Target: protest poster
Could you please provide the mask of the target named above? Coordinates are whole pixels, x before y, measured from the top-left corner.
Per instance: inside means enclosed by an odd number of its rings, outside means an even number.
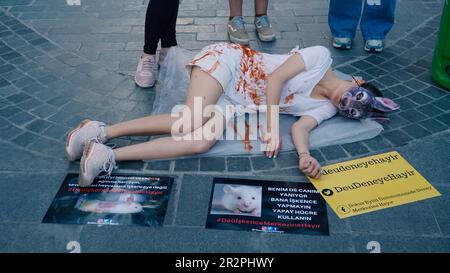
[[[416,169],[415,169],[396,151],[338,163],[323,167],[322,172],[322,176],[318,179],[308,178],[322,195],[334,211],[341,219],[361,214],[388,208],[434,197],[441,195]]]
[[[207,220],[206,228],[216,229],[237,230],[277,233],[290,233],[314,235],[329,235],[326,205],[325,201],[311,183],[302,183],[258,180],[215,178],[213,182],[213,186]]]
[[[170,191],[173,181],[173,177],[119,175],[97,177],[92,185],[85,187],[78,187],[78,174],[68,174],[65,179],[48,210],[42,222],[47,223],[72,224],[121,225],[162,226],[168,204]]]

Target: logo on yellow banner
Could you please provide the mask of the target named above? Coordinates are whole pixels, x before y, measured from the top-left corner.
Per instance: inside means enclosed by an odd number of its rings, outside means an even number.
[[[397,152],[386,153],[335,164],[323,167],[322,176],[318,179],[308,178],[340,218],[344,218],[409,203],[442,195]]]

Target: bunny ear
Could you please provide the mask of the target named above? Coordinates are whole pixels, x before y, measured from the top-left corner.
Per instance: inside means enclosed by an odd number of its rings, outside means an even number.
[[[384,115],[385,114],[375,112],[371,112],[368,117],[368,119],[373,120],[381,124],[384,124],[389,122],[389,118]]]
[[[386,112],[396,110],[400,108],[401,107],[392,100],[388,98],[382,97],[376,97],[375,100],[375,102],[373,107],[378,110]]]

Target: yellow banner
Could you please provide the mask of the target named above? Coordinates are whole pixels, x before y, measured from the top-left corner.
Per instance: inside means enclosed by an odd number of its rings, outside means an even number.
[[[341,219],[361,214],[409,203],[442,195],[397,152],[390,152],[339,163],[323,167],[322,176],[318,179],[308,178],[324,198],[334,211]]]

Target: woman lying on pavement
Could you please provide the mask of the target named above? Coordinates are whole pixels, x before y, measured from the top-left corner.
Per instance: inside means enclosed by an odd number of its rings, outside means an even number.
[[[317,160],[309,154],[309,133],[323,121],[337,114],[353,119],[362,119],[369,118],[380,122],[388,120],[383,112],[396,110],[400,107],[390,99],[382,97],[381,92],[371,84],[363,81],[346,81],[335,76],[331,68],[332,61],[328,48],[317,46],[300,49],[298,47],[283,55],[262,53],[241,45],[224,43],[218,43],[206,47],[186,65],[190,79],[185,106],[189,113],[203,113],[205,109],[218,103],[236,106],[251,107],[270,113],[288,114],[301,117],[291,127],[292,138],[299,157],[299,168],[304,174],[317,179],[321,173],[321,167]],[[169,114],[154,115],[110,125],[97,121],[85,120],[67,135],[66,149],[69,160],[81,159],[79,185],[88,187],[101,172],[111,173],[117,161],[165,159],[207,152],[222,135],[227,121],[226,116],[221,110],[208,117],[195,119],[193,114],[181,126],[179,117]],[[277,156],[281,146],[278,128],[278,115],[268,114],[265,138],[265,156],[270,157]],[[108,140],[123,136],[162,135],[172,133],[172,136],[158,138],[142,143],[114,149],[104,144]],[[214,126],[219,129],[211,130]]]

